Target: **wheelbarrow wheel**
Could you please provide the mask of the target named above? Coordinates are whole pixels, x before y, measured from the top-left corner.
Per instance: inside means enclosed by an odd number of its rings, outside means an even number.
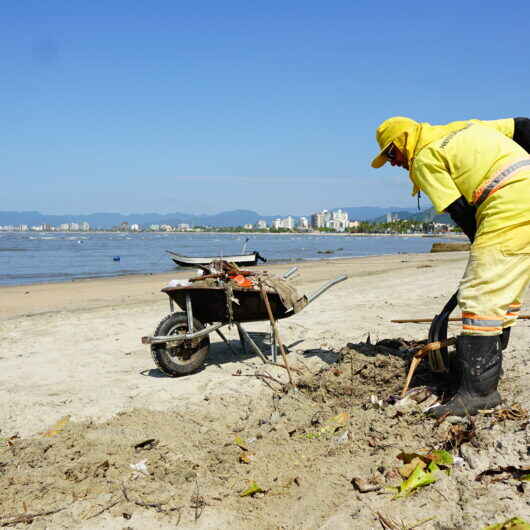
[[[151,352],[155,363],[160,370],[166,374],[173,377],[185,375],[189,374],[199,369],[203,364],[208,353],[210,341],[209,336],[207,336],[175,343],[153,344],[151,347]],[[154,333],[155,336],[164,336],[182,334],[188,333],[188,321],[186,313],[172,313],[164,318],[159,324]],[[205,326],[194,318],[194,331],[201,331]]]

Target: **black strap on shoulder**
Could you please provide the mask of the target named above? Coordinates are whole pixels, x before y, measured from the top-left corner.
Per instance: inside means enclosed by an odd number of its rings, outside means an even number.
[[[523,117],[515,117],[514,120],[514,133],[513,140],[526,150],[528,152],[530,152],[530,119]]]

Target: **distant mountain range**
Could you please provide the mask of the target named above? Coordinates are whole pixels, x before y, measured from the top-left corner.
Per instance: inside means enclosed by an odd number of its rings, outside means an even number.
[[[162,224],[177,225],[181,223],[187,223],[194,226],[211,226],[215,227],[232,226],[241,226],[245,224],[255,224],[258,220],[263,219],[270,225],[273,219],[288,217],[285,215],[265,216],[250,210],[233,210],[210,215],[196,215],[177,212],[168,214],[150,213],[133,214],[105,213],[55,215],[45,214],[35,211],[20,212],[14,211],[0,211],[0,225],[27,225],[31,226],[45,224],[57,226],[64,223],[83,222],[88,222],[92,228],[110,228],[119,225],[123,222],[145,226],[153,224]],[[397,213],[401,219],[414,219],[420,221],[430,221],[434,219],[439,222],[448,222],[438,220],[447,216],[435,216],[433,208],[419,212],[407,208],[362,207],[342,207],[341,209],[347,212],[351,220],[368,221],[385,221],[387,213]],[[296,218],[301,216],[292,216]]]

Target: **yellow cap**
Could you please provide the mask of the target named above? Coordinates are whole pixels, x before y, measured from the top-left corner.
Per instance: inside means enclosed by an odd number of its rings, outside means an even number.
[[[372,161],[371,166],[375,168],[381,167],[389,160],[384,153],[395,139],[399,137],[406,130],[412,126],[416,126],[417,122],[409,118],[399,116],[390,118],[380,124],[376,131],[376,139],[380,147],[380,151],[376,157]]]

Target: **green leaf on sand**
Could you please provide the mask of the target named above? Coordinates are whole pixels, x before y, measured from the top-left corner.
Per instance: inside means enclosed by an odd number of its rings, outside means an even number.
[[[415,469],[409,477],[409,478],[402,482],[399,487],[399,492],[396,496],[397,498],[406,496],[415,490],[430,484],[436,482],[435,472],[438,468],[434,462],[431,462],[427,472],[418,464]]]
[[[518,517],[514,517],[502,523],[495,524],[486,527],[482,530],[530,530],[530,524],[522,519]]]
[[[256,494],[257,493],[265,493],[265,489],[264,491],[257,483],[253,481],[247,489],[240,493],[240,497],[252,496]]]
[[[234,444],[244,451],[247,451],[247,445],[245,441],[239,436],[237,436],[234,440]]]
[[[433,462],[435,462],[438,466],[451,467],[454,462],[453,455],[447,451],[441,450],[434,450],[425,457],[429,458]]]

